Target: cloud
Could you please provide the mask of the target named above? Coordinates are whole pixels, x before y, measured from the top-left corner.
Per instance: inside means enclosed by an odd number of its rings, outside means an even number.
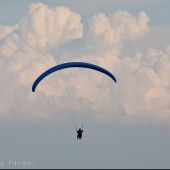
[[[17,29],[18,26],[17,25],[15,26],[6,26],[0,25],[0,40],[7,36],[9,34],[13,31]]]
[[[81,18],[80,15],[74,12],[63,6],[50,9],[45,4],[39,3],[35,3],[37,4],[31,4],[29,9],[28,14],[20,23],[20,28],[21,32],[20,33],[23,39],[27,42],[30,47],[36,48],[47,49],[59,46],[61,44],[73,39],[82,37],[82,25],[80,22]]]
[[[149,19],[147,15],[143,12],[141,12],[139,13],[137,18],[129,13],[124,11],[119,11],[114,14],[109,16],[105,16],[107,15],[101,13],[97,14],[90,19],[90,28],[91,34],[95,37],[102,37],[102,39],[106,40],[107,44],[113,44],[111,45],[118,43],[123,40],[128,39],[132,40],[135,39],[136,39],[144,35],[148,31],[148,27],[147,23],[149,22]]]
[[[0,46],[0,54],[1,58],[0,62],[1,68],[1,74],[0,78],[2,83],[1,82],[0,88],[2,89],[3,93],[1,97],[1,114],[9,115],[16,114],[16,112],[20,112],[20,114],[24,114],[28,112],[30,106],[28,106],[31,89],[32,84],[36,77],[45,70],[55,65],[57,61],[49,51],[53,48],[59,48],[59,46],[73,39],[82,38],[82,28],[81,19],[80,15],[72,11],[65,7],[48,8],[47,6],[41,3],[31,4],[27,14],[19,23],[17,27],[7,26],[1,26],[1,29],[3,29],[3,34],[1,33],[2,40]],[[18,109],[21,105],[24,109],[23,111],[19,109]]]
[[[127,56],[124,52],[124,47],[127,42],[137,42],[140,38],[145,38],[149,32],[149,18],[143,10],[136,16],[124,11],[118,11],[110,15],[99,13],[90,18],[88,22],[88,28],[84,31],[80,15],[63,6],[62,7],[50,8],[41,3],[31,4],[27,15],[15,26],[1,26],[0,29],[4,29],[1,34],[0,49],[1,82],[0,86],[2,93],[0,99],[1,105],[0,110],[1,116],[24,119],[36,120],[53,118],[56,113],[59,118],[63,112],[68,113],[72,110],[77,114],[86,110],[92,118],[102,121],[144,122],[152,122],[156,123],[169,121],[170,115],[170,108],[169,104],[170,96],[170,79],[167,73],[170,71],[169,63],[170,57],[170,48],[168,44],[163,50],[150,47],[144,52],[137,51],[133,54]],[[35,79],[44,71],[63,61],[85,61],[100,65],[113,73],[118,81],[116,84],[106,76],[100,73],[91,70],[78,68],[65,70],[46,78],[40,83],[35,93],[31,93],[31,86]],[[76,56],[75,48],[82,49]],[[57,55],[60,50],[63,50],[60,56]],[[73,39],[80,39],[77,44]]]
[[[170,87],[168,73],[170,68],[168,64],[170,56],[169,51],[169,46],[167,45],[164,50],[160,50],[149,47],[147,51],[143,53],[137,52],[129,57],[123,53],[125,43],[146,37],[149,30],[148,24],[149,20],[148,16],[144,12],[140,12],[137,17],[123,11],[119,11],[113,15],[107,16],[104,14],[97,14],[93,17],[91,19],[89,23],[89,31],[86,38],[90,40],[90,47],[89,60],[97,62],[100,65],[112,71],[116,76],[119,82],[112,88],[108,86],[108,82],[104,84],[104,78],[103,81],[96,82],[95,86],[101,87],[97,94],[95,91],[91,92],[95,96],[101,96],[95,99],[96,111],[97,115],[96,117],[102,120],[106,119],[108,122],[108,118],[128,122],[152,122],[156,123],[168,120],[170,115],[169,101],[170,96],[169,85]]]
[[[163,51],[152,48],[149,48],[145,54],[136,54],[136,56],[123,60],[123,66],[119,71],[120,74],[125,74],[121,76],[121,81],[127,83],[121,85],[121,89],[123,92],[122,97],[123,103],[120,104],[123,109],[124,113],[126,114],[126,118],[131,121],[147,121],[157,123],[162,121],[162,120],[166,121],[170,119],[169,110],[170,112],[169,103],[170,96],[169,85],[169,78],[166,73],[169,72],[169,68],[168,64],[169,60],[169,56],[170,54],[167,49],[168,45]],[[133,67],[128,67],[130,62],[135,61],[136,57],[138,62],[133,64]],[[138,67],[134,67],[135,64]]]
[[[104,14],[100,13],[93,16],[89,21],[89,30],[87,36],[89,47],[90,48],[92,53],[97,56],[100,65],[104,66],[113,71],[114,71],[116,67],[118,67],[118,61],[121,56],[121,52],[126,41],[135,41],[146,36],[149,30],[148,24],[149,20],[148,16],[143,12],[140,12],[137,17],[136,17],[129,13],[125,11],[120,11],[108,16]],[[114,65],[114,70],[112,69],[113,67],[112,62]],[[98,48],[94,48],[96,45]]]

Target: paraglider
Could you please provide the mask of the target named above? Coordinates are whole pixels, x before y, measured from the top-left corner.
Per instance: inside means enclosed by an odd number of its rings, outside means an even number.
[[[75,67],[80,67],[92,69],[100,72],[105,74],[111,78],[116,82],[117,82],[117,81],[114,75],[107,70],[99,66],[93,64],[82,62],[67,62],[69,63],[64,63],[53,67],[49,69],[39,76],[35,81],[32,87],[32,91],[35,92],[37,86],[40,82],[43,79],[47,76],[52,73],[66,68]]]
[[[82,135],[83,131],[80,127],[79,130],[76,130],[77,134],[77,140],[82,138]]]
[[[53,73],[63,69],[77,67],[86,68],[94,70],[102,73],[108,76],[116,83],[117,81],[115,77],[112,73],[105,69],[101,67],[90,63],[80,62],[70,62],[66,63],[60,64],[49,69],[40,75],[35,81],[32,86],[32,92],[35,92],[36,89],[39,84],[44,78]],[[83,130],[81,127],[78,131],[77,128],[76,129],[77,135],[77,139],[81,139],[82,137]],[[76,124],[75,126],[76,128]],[[83,124],[82,125],[83,127]]]

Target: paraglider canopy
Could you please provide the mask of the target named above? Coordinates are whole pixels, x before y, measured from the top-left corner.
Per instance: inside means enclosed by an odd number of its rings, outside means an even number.
[[[40,75],[35,81],[32,87],[32,90],[34,93],[37,86],[40,82],[43,79],[50,74],[56,71],[58,71],[66,68],[75,67],[80,67],[92,69],[100,72],[104,74],[105,74],[111,78],[116,82],[117,82],[116,78],[115,77],[112,73],[105,69],[101,67],[90,63],[80,62],[70,62],[66,63],[60,64],[49,69]]]

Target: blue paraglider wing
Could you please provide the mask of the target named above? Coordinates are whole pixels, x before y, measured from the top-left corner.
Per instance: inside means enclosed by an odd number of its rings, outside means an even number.
[[[107,75],[111,78],[116,82],[117,82],[117,81],[114,75],[107,70],[99,66],[93,64],[82,62],[67,62],[69,63],[64,63],[53,67],[49,69],[40,75],[35,81],[32,87],[32,90],[34,93],[37,86],[40,82],[43,79],[50,74],[56,71],[71,67],[80,67],[92,69],[98,71]]]

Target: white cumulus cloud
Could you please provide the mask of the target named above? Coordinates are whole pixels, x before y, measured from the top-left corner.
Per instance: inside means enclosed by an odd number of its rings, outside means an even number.
[[[45,4],[39,3],[34,3],[36,4],[31,4],[28,12],[26,16],[20,21],[16,27],[10,26],[1,26],[0,29],[4,31],[0,34],[2,39],[0,45],[0,52],[1,60],[0,58],[1,73],[0,78],[2,83],[1,83],[0,87],[3,92],[1,99],[1,109],[0,111],[2,115],[14,114],[17,112],[21,114],[25,114],[28,110],[28,106],[31,90],[31,86],[36,77],[45,70],[52,66],[56,65],[57,62],[53,55],[49,51],[53,48],[59,48],[59,46],[65,43],[72,39],[82,38],[82,28],[81,19],[80,15],[76,13],[65,7],[48,8]],[[19,110],[19,106],[23,106],[24,111],[20,108],[22,110]],[[32,113],[28,113],[27,117],[28,115]]]
[[[0,25],[0,40],[7,36],[9,34],[13,31],[17,29],[18,26],[17,25],[15,26],[6,26]]]
[[[83,37],[82,36],[82,24],[80,23],[81,19],[80,15],[74,12],[63,6],[61,7],[52,8],[52,9],[41,3],[37,3],[35,4],[31,4],[29,9],[28,14],[19,24],[20,28],[20,33],[24,41],[28,43],[28,45],[34,48],[38,48],[47,49],[58,46],[59,45],[72,39],[79,38]]]
[[[44,4],[40,3],[31,4],[27,15],[15,26],[1,26],[0,43],[0,61],[1,71],[0,78],[1,82],[0,86],[2,93],[0,99],[1,104],[0,111],[1,116],[39,119],[40,118],[52,118],[56,113],[71,112],[71,107],[76,113],[84,110],[88,110],[93,118],[103,121],[147,122],[152,122],[156,123],[170,121],[170,77],[168,74],[170,71],[170,46],[168,45],[163,49],[156,49],[150,46],[145,52],[137,51],[129,56],[124,53],[124,45],[128,42],[133,42],[137,43],[138,39],[146,38],[149,31],[149,18],[146,13],[142,11],[136,16],[125,11],[121,11],[108,15],[101,13],[95,15],[89,19],[87,30],[83,30],[83,26],[80,15],[64,6],[60,7],[50,8]],[[84,61],[99,65],[107,69],[114,74],[118,81],[116,84],[108,77],[103,74],[90,70],[77,68],[60,71],[60,74],[54,74],[46,78],[39,85],[35,93],[32,93],[31,88],[32,84],[37,77],[44,71],[59,63],[59,61]],[[79,39],[83,41],[79,44],[69,46],[73,42],[70,40]],[[77,57],[75,56],[74,49],[82,49],[82,54],[80,50]],[[57,56],[58,49],[62,49],[63,52],[61,56]],[[74,50],[69,50],[71,46]]]

